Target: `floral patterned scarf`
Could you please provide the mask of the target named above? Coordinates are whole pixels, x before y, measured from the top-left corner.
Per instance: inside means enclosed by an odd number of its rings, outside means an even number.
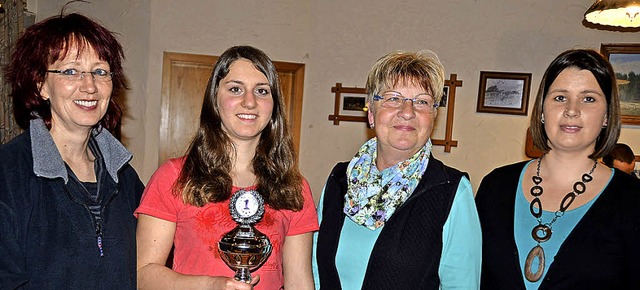
[[[347,167],[348,188],[345,198],[344,213],[356,223],[373,230],[384,225],[399,206],[403,204],[415,189],[427,167],[432,147],[430,138],[423,148],[410,158],[380,172],[376,167],[377,147],[377,138],[375,137],[366,142],[359,150]]]

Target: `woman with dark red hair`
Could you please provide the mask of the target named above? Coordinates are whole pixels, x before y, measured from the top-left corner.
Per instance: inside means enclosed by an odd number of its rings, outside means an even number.
[[[113,33],[91,19],[76,13],[51,17],[28,28],[18,41],[5,76],[11,85],[15,117],[25,132],[0,148],[0,260],[0,289],[136,289],[135,210],[144,187],[136,172],[129,164],[132,156],[119,141],[108,132],[118,125],[122,112],[112,97],[126,88],[122,67],[123,50]]]

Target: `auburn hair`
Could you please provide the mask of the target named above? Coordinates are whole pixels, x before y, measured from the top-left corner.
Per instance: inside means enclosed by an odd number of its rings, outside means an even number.
[[[79,56],[89,48],[93,48],[100,60],[106,61],[109,65],[112,76],[113,91],[105,115],[96,126],[100,125],[110,131],[114,129],[120,121],[122,115],[122,111],[113,98],[123,92],[127,87],[122,65],[124,58],[123,48],[116,38],[115,34],[96,22],[83,15],[74,13],[66,15],[63,14],[45,19],[27,28],[17,41],[11,60],[6,70],[6,80],[11,85],[15,119],[18,125],[26,130],[31,119],[42,118],[47,126],[51,128],[51,109],[48,101],[44,100],[40,94],[40,89],[46,78],[46,71],[50,65],[72,53]],[[78,51],[69,51],[74,46]]]

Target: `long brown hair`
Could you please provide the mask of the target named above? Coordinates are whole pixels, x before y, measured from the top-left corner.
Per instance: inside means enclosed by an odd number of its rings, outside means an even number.
[[[285,209],[297,211],[302,209],[304,201],[302,194],[302,176],[299,171],[296,157],[284,110],[284,104],[277,72],[271,59],[261,50],[248,46],[236,46],[228,49],[221,55],[215,64],[205,92],[199,127],[187,152],[184,165],[173,188],[173,194],[180,195],[185,203],[200,207],[209,202],[221,202],[230,198],[232,187],[232,179],[229,173],[232,168],[232,158],[236,153],[234,145],[222,128],[222,122],[216,100],[219,83],[229,72],[231,64],[238,59],[246,59],[267,77],[271,90],[274,105],[270,122],[261,133],[259,142],[252,162],[253,170],[257,178],[257,189],[268,205],[275,209]]]

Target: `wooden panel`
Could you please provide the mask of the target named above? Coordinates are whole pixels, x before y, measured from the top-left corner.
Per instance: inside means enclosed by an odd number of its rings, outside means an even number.
[[[198,127],[201,108],[205,89],[212,70],[217,57],[213,56],[165,52],[163,61],[161,113],[159,155],[158,160],[160,165],[167,159],[184,155],[189,144]],[[302,99],[304,80],[304,65],[300,64],[280,62],[274,62],[280,78],[285,104],[286,115],[292,128],[295,150],[299,152],[300,131],[302,107]]]
[[[190,140],[198,127],[199,119],[204,93],[214,63],[217,58],[211,56],[191,55],[164,52],[162,94],[159,164],[170,158],[184,155]]]
[[[299,152],[300,137],[302,113],[302,101],[304,81],[304,64],[300,64],[279,62],[274,62],[277,69],[280,80],[285,106],[285,110],[287,110],[287,116],[296,152]]]

